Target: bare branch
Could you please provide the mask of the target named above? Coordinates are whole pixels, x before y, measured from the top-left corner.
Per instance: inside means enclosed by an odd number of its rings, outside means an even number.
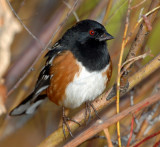
[[[140,50],[143,45],[144,40],[145,41],[147,30],[148,32],[147,26],[144,24],[142,24],[137,34],[135,41],[133,42],[127,57],[126,60],[127,60],[134,57],[138,55],[138,51]],[[153,10],[154,9],[160,5],[160,1],[159,0],[155,0],[151,2],[151,6],[150,6],[149,10]],[[151,13],[153,11],[150,11],[151,14],[152,15],[148,16],[148,19],[150,22],[151,25],[155,19],[156,15],[157,17],[157,12],[159,11],[154,11],[154,13]],[[130,67],[129,69],[127,65],[123,67],[123,72],[124,70],[127,74],[128,72],[129,70],[132,74],[132,71]],[[124,79],[124,82],[126,77],[127,79],[127,76],[126,76],[122,78]],[[133,30],[135,30],[134,28]]]
[[[76,12],[73,10],[73,12],[72,12],[75,17],[77,22],[79,22],[80,21],[78,16]],[[64,4],[70,9],[72,9],[72,8],[69,3],[68,3],[64,0],[63,0]]]
[[[9,6],[14,14],[22,25],[25,29],[33,38],[33,39],[37,41],[41,47],[44,47],[44,44],[31,32],[22,21],[21,19],[15,11],[9,1],[10,0],[6,0]]]
[[[101,120],[98,120],[87,129],[85,130],[74,139],[70,141],[70,142],[65,145],[64,146],[64,147],[77,146],[79,145],[87,139],[88,139],[94,135],[95,134],[96,134],[105,128],[108,127],[113,124],[125,117],[131,113],[135,113],[155,103],[159,101],[160,99],[160,92],[156,93],[156,94],[152,96],[147,98],[139,103],[133,106],[131,106],[118,114],[117,114],[110,118]]]
[[[108,145],[108,147],[113,147],[113,146],[110,136],[108,128],[106,128],[103,130],[107,139]]]
[[[128,3],[128,7],[126,19],[124,32],[123,37],[121,48],[119,60],[118,65],[118,69],[117,84],[117,99],[116,103],[117,111],[117,115],[119,112],[119,107],[120,91],[120,86],[121,72],[121,68],[123,55],[125,46],[126,38],[129,25],[129,18],[131,10],[131,8],[130,10],[132,0],[129,0]],[[118,141],[118,145],[121,147],[121,143],[120,132],[120,125],[118,120],[117,125],[117,131]]]

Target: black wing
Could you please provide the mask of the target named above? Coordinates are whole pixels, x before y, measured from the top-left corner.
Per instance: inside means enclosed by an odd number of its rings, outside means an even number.
[[[31,94],[25,99],[15,108],[10,112],[10,114],[11,116],[15,116],[25,114],[30,114],[34,112],[38,107],[45,99],[46,98],[46,94],[41,95],[41,92],[47,88],[50,84],[50,80],[53,75],[50,75],[50,67],[52,66],[52,62],[57,55],[59,54],[64,50],[61,47],[56,44],[56,46],[55,46],[46,54],[47,60],[45,65],[42,69],[39,75],[38,79],[36,83],[35,88]]]
[[[40,73],[37,81],[36,84],[35,88],[33,92],[34,93],[34,97],[35,97],[40,94],[43,90],[47,89],[50,84],[50,80],[53,75],[50,75],[50,67],[52,66],[52,62],[55,58],[58,55],[63,51],[64,51],[60,46],[56,45],[57,46],[53,46],[55,47],[47,53],[45,57],[47,58],[46,64],[45,65],[42,69]]]

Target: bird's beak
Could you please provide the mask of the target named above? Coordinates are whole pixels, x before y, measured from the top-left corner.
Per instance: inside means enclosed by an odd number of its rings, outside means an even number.
[[[102,34],[101,37],[100,35],[98,39],[100,40],[98,41],[105,41],[109,40],[114,39],[114,37],[108,33],[106,33]]]

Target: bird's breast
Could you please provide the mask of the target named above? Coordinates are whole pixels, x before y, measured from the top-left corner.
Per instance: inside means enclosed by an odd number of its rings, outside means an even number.
[[[69,51],[68,51],[55,58],[52,65],[50,70],[50,74],[53,75],[50,81],[50,85],[47,90],[47,95],[51,101],[58,105],[61,105],[66,107],[67,108],[74,108],[78,107],[83,103],[87,101],[91,101],[93,100],[103,92],[106,87],[109,77],[111,64],[107,64],[106,67],[99,71],[93,71],[91,72],[86,69],[81,63],[77,61],[73,54]]]
[[[66,97],[64,101],[63,100],[63,105],[68,108],[74,108],[78,107],[83,103],[87,101],[92,101],[104,91],[106,87],[108,79],[108,70],[110,66],[110,64],[107,65],[103,70],[99,71],[89,72],[81,63],[77,62],[77,63],[79,67],[79,71],[75,76],[73,80],[66,88],[65,93]]]

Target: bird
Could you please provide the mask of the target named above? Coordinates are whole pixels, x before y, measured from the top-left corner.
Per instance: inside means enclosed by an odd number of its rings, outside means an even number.
[[[34,88],[31,94],[25,99],[16,107],[10,112],[10,116],[16,116],[24,114],[32,114],[47,97],[55,104],[63,107],[63,132],[65,124],[68,129],[71,136],[73,136],[67,123],[67,121],[75,121],[71,119],[65,115],[65,108],[73,109],[78,107],[84,103],[86,103],[86,110],[90,106],[95,110],[91,102],[104,92],[111,77],[112,71],[112,64],[106,41],[115,38],[108,33],[104,26],[95,20],[86,19],[81,21],[80,21],[67,30],[64,34],[47,53],[45,56],[46,60],[45,64],[41,70]]]

